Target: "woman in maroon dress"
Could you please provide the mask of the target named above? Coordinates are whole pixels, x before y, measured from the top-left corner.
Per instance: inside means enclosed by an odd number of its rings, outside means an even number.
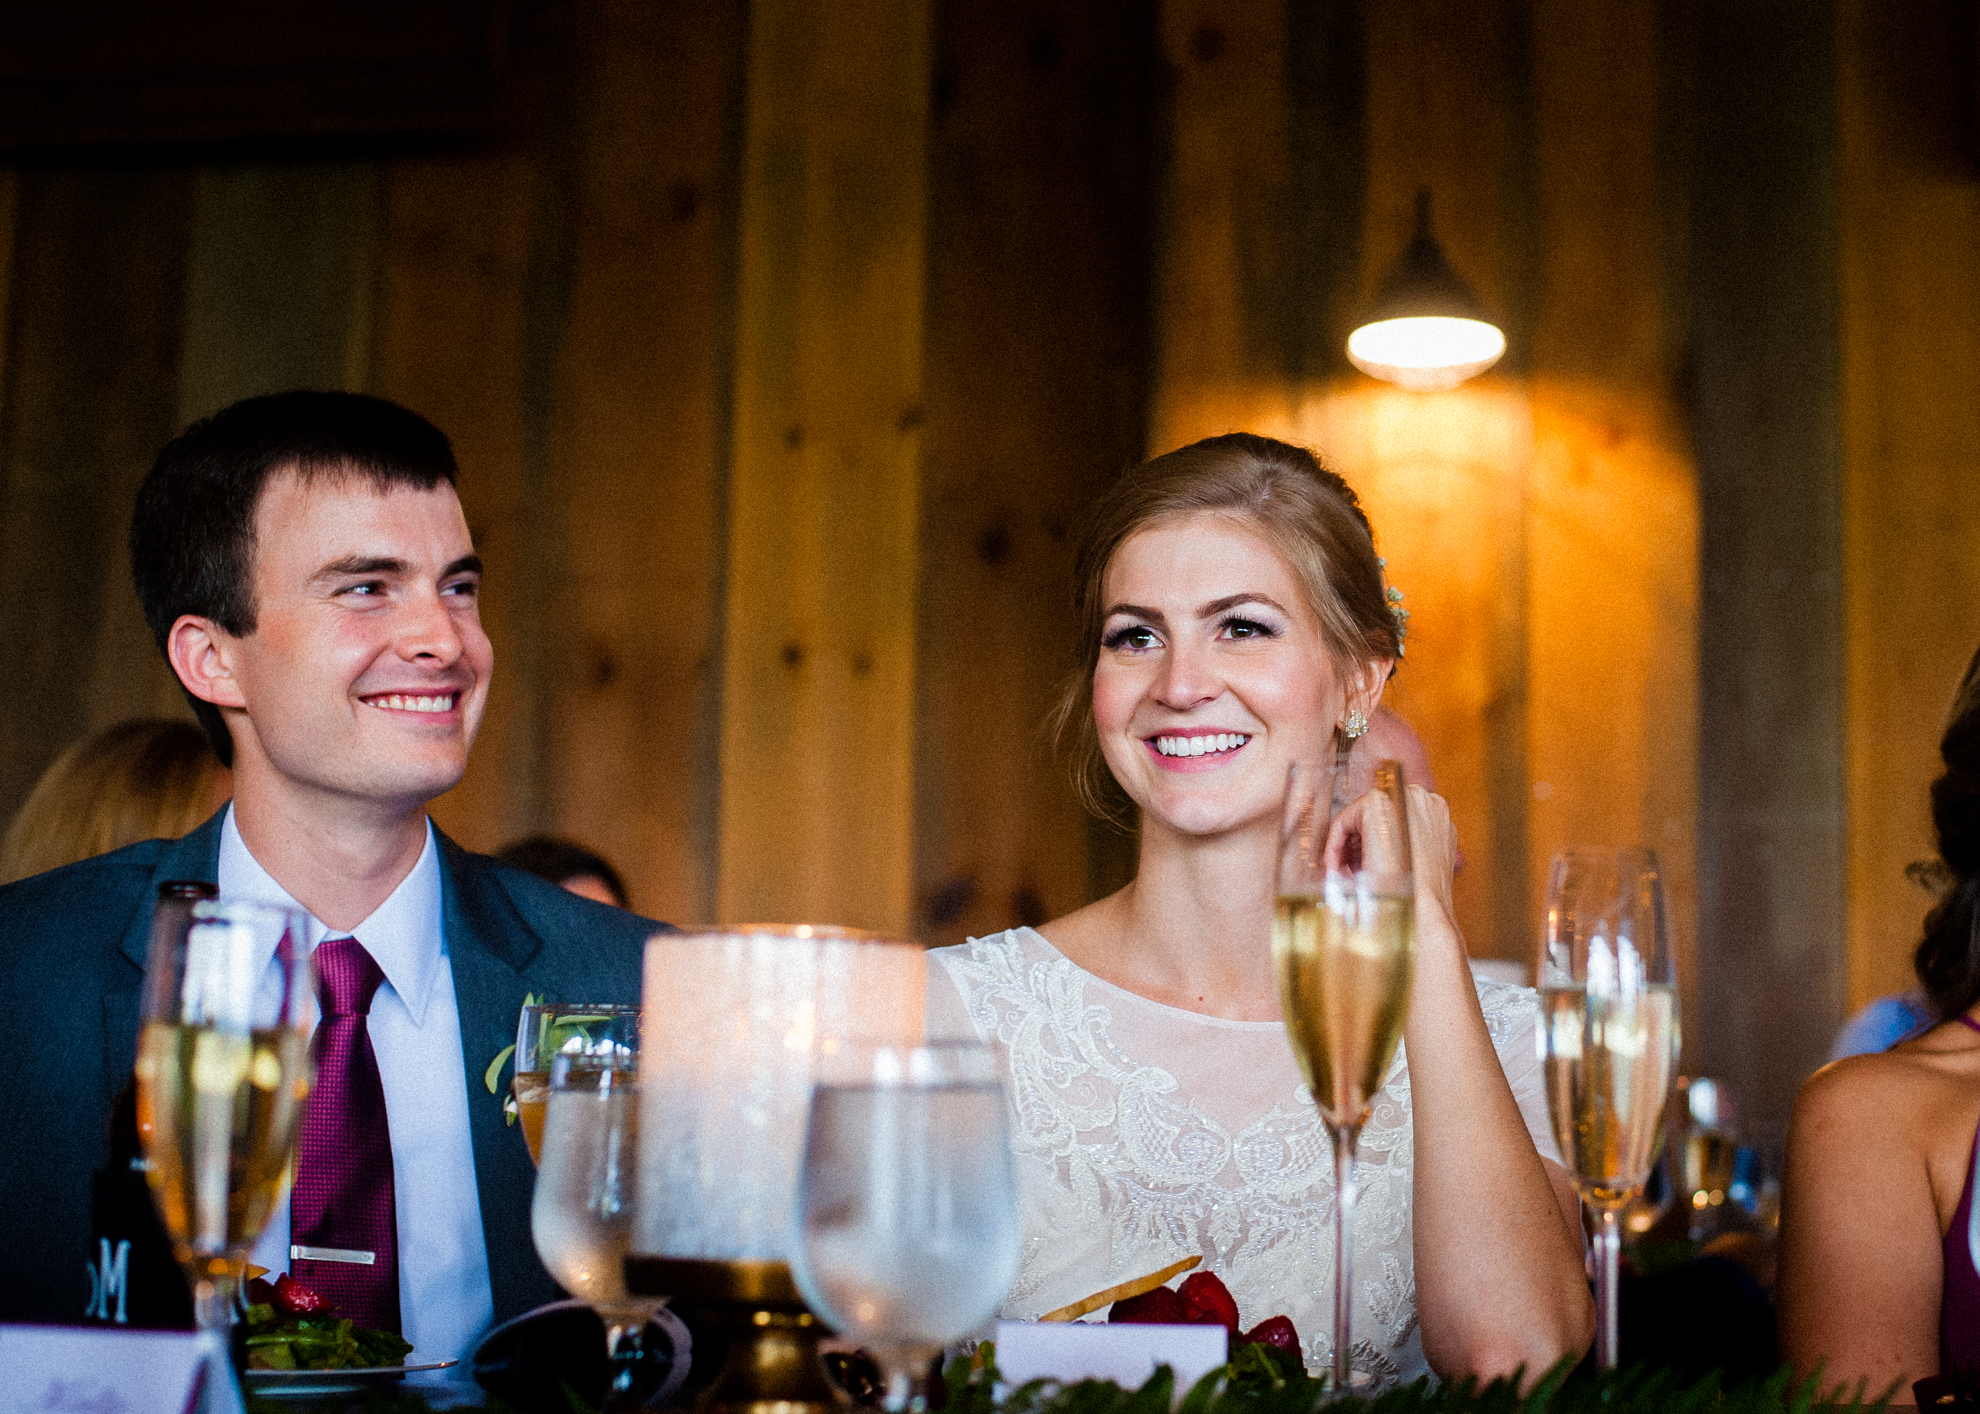
[[[1895,1385],[1894,1399],[1910,1403],[1913,1380],[1980,1366],[1980,1283],[1968,1239],[1980,1105],[1980,655],[1976,655],[1961,684],[1940,748],[1945,770],[1930,789],[1940,861],[1928,871],[1941,892],[1916,955],[1916,970],[1937,1024],[1886,1052],[1845,1058],[1816,1073],[1799,1094],[1790,1131],[1782,1208],[1779,1326],[1784,1354],[1805,1375],[1821,1365],[1823,1387],[1864,1385],[1872,1397]]]

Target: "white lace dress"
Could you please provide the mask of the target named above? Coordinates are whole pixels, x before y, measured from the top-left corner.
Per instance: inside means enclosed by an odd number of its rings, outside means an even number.
[[[1002,1314],[1024,1320],[1196,1253],[1231,1287],[1245,1327],[1283,1313],[1298,1327],[1307,1366],[1317,1372],[1330,1363],[1334,1180],[1330,1140],[1310,1100],[1281,1024],[1225,1020],[1158,1004],[1087,973],[1026,927],[930,953],[954,988],[931,976],[928,998],[931,1034],[974,1035],[1004,1051],[1025,1235],[1024,1264]],[[1386,1387],[1428,1372],[1416,1318],[1411,1219],[1412,1136],[1409,1076],[1400,1050],[1365,1126],[1358,1149],[1353,1364]],[[1475,985],[1494,1044],[1539,1152],[1557,1160],[1535,1045],[1536,997],[1530,989],[1479,979]]]

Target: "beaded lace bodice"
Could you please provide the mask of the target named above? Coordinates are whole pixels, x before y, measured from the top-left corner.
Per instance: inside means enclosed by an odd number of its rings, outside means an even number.
[[[1004,1050],[1025,1235],[1024,1263],[1003,1315],[1023,1320],[1196,1253],[1229,1284],[1246,1328],[1278,1313],[1293,1318],[1310,1369],[1330,1363],[1334,1181],[1331,1145],[1305,1087],[1281,1024],[1228,1021],[1155,1003],[1085,972],[1032,929],[1019,929],[931,953],[954,987],[928,987],[931,1026],[976,1036]],[[1408,1071],[1400,1050],[1360,1137],[1355,1220],[1355,1366],[1386,1386],[1427,1372],[1416,1317],[1410,1208],[1413,1142]],[[1476,987],[1493,1041],[1539,1151],[1556,1160],[1534,1040],[1537,1006],[1531,990],[1480,979]]]

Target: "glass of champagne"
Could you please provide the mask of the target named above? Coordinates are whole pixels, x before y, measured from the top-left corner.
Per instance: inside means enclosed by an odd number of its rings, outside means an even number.
[[[540,1164],[546,1107],[550,1092],[552,1059],[559,1054],[593,1055],[637,1052],[640,1009],[639,1005],[568,1003],[539,1003],[525,1006],[519,1016],[513,1080],[518,1117],[532,1161]]]
[[[1555,1135],[1582,1197],[1596,1215],[1595,1243],[1598,1365],[1613,1370],[1618,1359],[1617,1294],[1621,1213],[1642,1190],[1655,1157],[1667,1098],[1675,1074],[1679,1035],[1675,972],[1655,854],[1636,849],[1562,851],[1552,862],[1536,977],[1542,1002],[1538,1037]]]
[[[1336,1396],[1350,1393],[1353,1229],[1356,1150],[1359,1134],[1394,1056],[1408,1010],[1415,946],[1414,891],[1406,791],[1401,764],[1391,760],[1372,762],[1348,758],[1293,767],[1283,824],[1273,925],[1273,956],[1285,1025],[1308,1086],[1333,1142],[1337,1188],[1332,1378]]]
[[[313,1077],[308,1038],[316,1016],[314,972],[305,952],[304,915],[292,909],[220,898],[193,902],[189,927],[154,929],[144,986],[135,1074],[139,1139],[149,1165],[147,1176],[161,1222],[192,1288],[196,1320],[203,1330],[222,1330],[232,1324],[233,1297],[244,1265],[286,1180],[295,1131]]]
[[[812,1311],[871,1355],[882,1372],[882,1408],[895,1414],[927,1408],[920,1377],[941,1349],[992,1320],[1019,1271],[1021,1235],[1001,1084],[992,1052],[977,1043],[943,1042],[919,1046],[845,1045],[823,1058],[811,1105],[798,1191],[798,1234],[792,1272]]]
[[[532,1236],[538,1253],[553,1278],[570,1294],[590,1304],[603,1320],[611,1373],[603,1408],[605,1414],[642,1407],[636,1381],[646,1325],[663,1301],[629,1294],[623,1264],[632,1239],[638,1151],[638,1061],[635,1030],[633,1047],[561,1052],[551,1062],[538,1174],[531,1211]]]

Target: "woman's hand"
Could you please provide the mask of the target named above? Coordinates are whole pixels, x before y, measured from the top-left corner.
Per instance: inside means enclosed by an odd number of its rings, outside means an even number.
[[[1418,786],[1407,786],[1405,796],[1409,825],[1409,869],[1413,875],[1419,927],[1427,910],[1433,924],[1455,937],[1453,883],[1457,840],[1446,800]],[[1373,789],[1346,805],[1330,824],[1324,850],[1328,872],[1351,872],[1364,866],[1382,873],[1403,871],[1400,858],[1388,859],[1384,855],[1401,855],[1393,829],[1383,823],[1391,817],[1386,795]],[[1297,793],[1289,797],[1289,813],[1302,798]],[[1314,805],[1310,789],[1301,808]]]
[[[1419,928],[1426,908],[1434,911],[1455,937],[1454,875],[1457,852],[1457,837],[1445,799],[1418,786],[1407,786],[1407,795]]]
[[[1419,978],[1425,978],[1426,971],[1448,983],[1452,1000],[1476,1013],[1477,1005],[1469,974],[1469,960],[1455,916],[1454,887],[1457,835],[1444,797],[1412,785],[1407,792],[1411,840]],[[1441,997],[1445,990],[1433,984],[1428,996]]]

